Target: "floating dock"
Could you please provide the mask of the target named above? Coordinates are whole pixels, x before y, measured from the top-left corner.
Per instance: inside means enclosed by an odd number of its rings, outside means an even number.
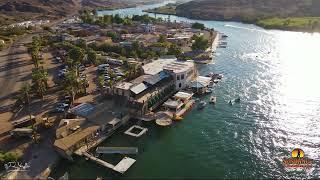
[[[103,154],[138,154],[138,148],[136,147],[97,147],[96,152],[96,153]]]
[[[141,127],[137,125],[135,125],[131,127],[126,131],[125,130],[125,134],[135,137],[139,137],[146,133],[148,129],[146,128]],[[138,129],[141,131],[138,133],[131,132],[133,131],[133,129]]]
[[[125,157],[116,165],[115,166],[107,162],[95,157],[92,155],[86,152],[82,154],[91,160],[95,162],[100,165],[113,170],[122,174],[126,172],[135,162],[137,160],[127,157]]]

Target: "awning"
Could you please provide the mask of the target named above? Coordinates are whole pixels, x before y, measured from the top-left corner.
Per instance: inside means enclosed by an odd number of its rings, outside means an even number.
[[[113,126],[120,122],[121,122],[121,120],[117,118],[112,119],[110,122],[108,122],[109,125],[113,125]]]
[[[130,89],[133,93],[137,95],[138,94],[139,94],[148,88],[148,86],[146,84],[142,83],[139,84],[135,86]]]

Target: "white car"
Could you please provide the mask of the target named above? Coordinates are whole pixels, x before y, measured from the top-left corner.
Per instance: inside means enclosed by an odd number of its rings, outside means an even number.
[[[109,64],[102,64],[98,66],[98,70],[100,71],[104,71],[107,70],[108,66],[109,68]]]

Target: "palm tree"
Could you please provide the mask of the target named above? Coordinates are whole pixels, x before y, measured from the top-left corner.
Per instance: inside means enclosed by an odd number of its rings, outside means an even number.
[[[31,54],[32,61],[36,69],[37,68],[38,68],[40,63],[39,52],[35,51],[32,51]]]
[[[20,97],[22,101],[26,104],[29,104],[30,103],[31,89],[32,91],[31,86],[29,83],[24,83],[21,88],[20,91]]]
[[[79,84],[77,76],[75,71],[73,70],[69,71],[66,75],[66,77],[64,81],[64,88],[65,92],[71,96],[72,97],[72,101],[71,103],[72,105],[75,99],[75,97],[79,89]]]
[[[19,99],[23,102],[24,107],[27,107],[30,119],[31,119],[30,104],[31,91],[32,91],[31,85],[28,83],[24,83],[21,88],[20,91],[20,95]]]
[[[43,69],[34,69],[32,73],[32,77],[33,87],[36,93],[43,99],[44,99],[44,95],[46,91],[48,86],[47,82],[48,78],[48,73]]]

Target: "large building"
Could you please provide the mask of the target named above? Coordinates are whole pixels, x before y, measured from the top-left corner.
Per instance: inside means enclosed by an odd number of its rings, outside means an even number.
[[[164,57],[147,64],[143,66],[144,75],[141,76],[129,82],[120,82],[112,89],[108,88],[107,91],[108,94],[125,97],[130,107],[136,110],[141,114],[143,114],[154,109],[160,105],[168,99],[174,93],[179,90],[186,88],[196,75],[194,63],[191,61],[178,61],[177,58],[169,56],[170,57]]]
[[[180,61],[176,61],[166,65],[163,67],[164,71],[170,73],[174,80],[176,88],[176,90],[180,90],[186,88],[189,84],[195,77],[196,75],[195,66],[193,62],[191,61],[186,61],[178,62]]]

